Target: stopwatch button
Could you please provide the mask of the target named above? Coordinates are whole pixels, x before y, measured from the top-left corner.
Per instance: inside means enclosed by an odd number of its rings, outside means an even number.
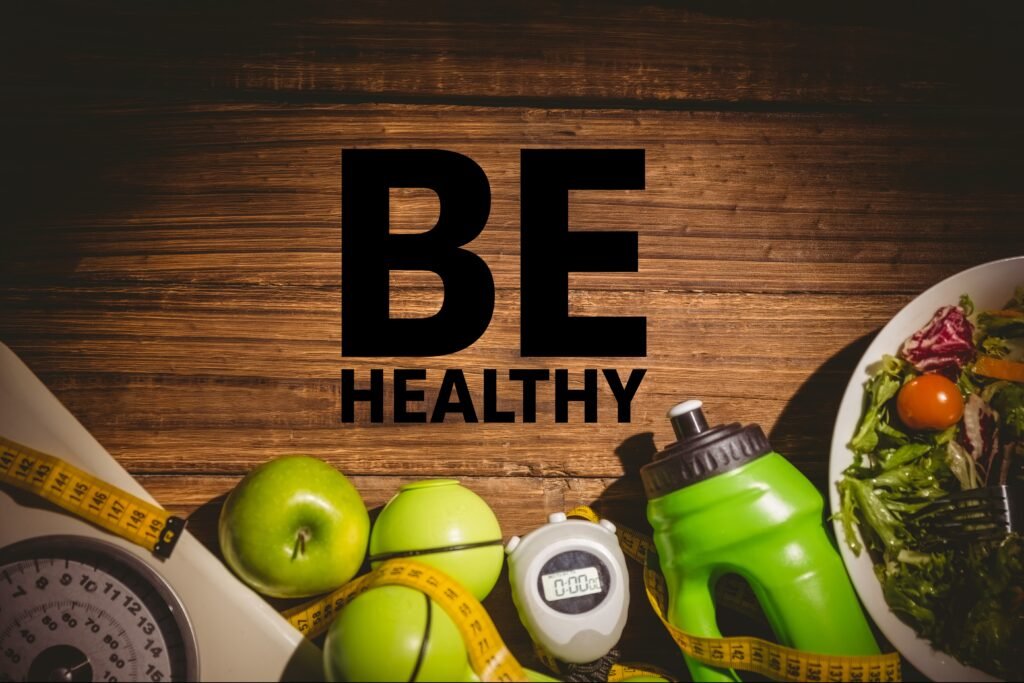
[[[567,515],[563,512],[556,512],[550,514],[548,518],[548,523],[558,523],[563,522],[567,520]]]
[[[521,541],[521,538],[517,536],[513,536],[506,545],[505,550],[506,554],[511,554],[517,548]]]
[[[600,526],[610,533],[614,535],[616,532],[616,526],[610,521],[606,519],[602,519],[598,522]]]

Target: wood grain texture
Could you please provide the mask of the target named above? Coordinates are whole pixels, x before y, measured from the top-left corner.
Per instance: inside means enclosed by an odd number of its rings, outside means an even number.
[[[1019,188],[1024,140],[1020,117],[899,117],[880,123],[866,116],[683,113],[673,112],[495,110],[486,108],[337,105],[321,107],[198,105],[153,112],[144,108],[72,110],[55,140],[46,140],[52,121],[20,118],[9,165],[13,215],[5,246],[15,255],[0,281],[20,282],[64,276],[74,282],[114,281],[269,286],[304,284],[336,289],[340,280],[340,149],[355,146],[426,146],[448,148],[471,156],[487,172],[494,202],[487,228],[471,247],[489,262],[499,288],[518,287],[518,155],[522,146],[645,147],[647,190],[572,194],[572,219],[579,228],[640,230],[640,272],[574,276],[574,283],[590,289],[803,292],[914,292],[964,267],[1021,248]],[[422,216],[437,206],[420,199],[408,211]],[[48,202],[45,193],[59,180],[61,202]]]
[[[594,500],[612,518],[642,526],[644,504],[636,469],[672,437],[663,411],[682,397],[702,396],[713,422],[760,422],[778,448],[824,488],[832,421],[849,375],[874,332],[921,290],[963,268],[1024,251],[1024,107],[1013,66],[1021,60],[1020,15],[992,7],[959,13],[865,4],[850,8],[752,3],[417,3],[404,0],[384,7],[368,2],[225,5],[37,2],[0,11],[0,117],[8,134],[0,164],[5,213],[0,222],[0,339],[12,347],[113,454],[172,510],[192,515],[191,530],[216,552],[216,519],[223,496],[248,469],[281,453],[306,452],[325,458],[352,476],[370,506],[380,506],[405,480],[456,475],[491,502],[508,537],[534,528],[547,513]],[[493,202],[487,228],[469,247],[489,263],[498,290],[492,325],[476,344],[448,357],[407,359],[340,357],[341,149],[355,147],[435,147],[467,154],[486,171]],[[632,147],[646,150],[645,191],[571,193],[570,222],[576,230],[637,230],[639,272],[571,275],[570,309],[577,315],[647,315],[647,358],[522,358],[519,354],[519,152],[526,147]],[[540,389],[537,424],[403,425],[340,422],[340,370],[424,367],[428,397],[447,367],[463,368],[478,400],[483,368],[566,367],[578,381],[584,368],[648,368],[628,425],[615,423],[611,394],[602,392],[598,425],[584,424],[578,407],[567,425],[554,424],[551,388]],[[436,276],[396,272],[391,296],[396,316],[428,316],[441,302]],[[639,598],[624,653],[680,669],[680,661]],[[393,192],[392,217],[397,231],[427,230],[437,218],[437,200],[428,192]],[[529,658],[527,639],[503,587],[486,604],[518,655]],[[507,385],[499,393],[503,409],[521,408],[518,391]]]
[[[37,290],[9,290],[23,299],[16,309],[20,328],[8,334],[9,343],[37,339],[33,356],[40,364],[60,363],[63,372],[44,376],[67,404],[121,460],[140,472],[200,467],[205,471],[239,472],[279,452],[302,450],[333,460],[345,471],[357,474],[415,470],[424,473],[617,476],[622,466],[614,451],[622,440],[649,431],[664,445],[672,434],[662,414],[680,395],[703,395],[717,419],[776,423],[787,414],[776,436],[780,448],[819,473],[832,414],[861,344],[846,345],[869,334],[909,297],[879,296],[642,293],[630,296],[601,292],[601,311],[626,315],[634,305],[650,313],[650,353],[646,359],[555,359],[573,370],[576,383],[583,367],[646,367],[649,371],[634,406],[632,424],[615,423],[612,396],[603,390],[598,425],[584,424],[579,410],[567,426],[553,423],[553,389],[539,391],[537,425],[464,424],[455,417],[440,425],[377,425],[361,410],[356,425],[340,425],[339,367],[361,367],[361,382],[368,381],[368,367],[424,367],[430,372],[423,386],[436,392],[444,368],[464,368],[475,397],[481,399],[482,367],[551,367],[540,359],[518,358],[518,316],[496,318],[482,342],[459,354],[431,359],[339,359],[337,293],[304,287],[243,301],[214,289],[205,303],[193,294],[161,293],[159,305],[142,306],[138,293],[92,287],[75,296],[73,305],[39,307],[45,297]],[[521,410],[520,390],[506,380],[500,393],[503,408]],[[832,397],[816,407],[791,404],[790,398],[800,391]],[[499,308],[518,309],[514,294],[498,296]],[[445,454],[435,459],[415,457],[422,448]],[[54,324],[61,332],[43,342]]]
[[[155,95],[231,91],[253,97],[281,94],[380,101],[523,102],[544,106],[554,101],[703,106],[736,103],[763,103],[802,107],[812,104],[1021,104],[1021,92],[1006,86],[1021,55],[1021,12],[1007,3],[971,9],[866,2],[840,7],[815,3],[705,2],[572,2],[422,3],[406,0],[398,2],[249,2],[243,11],[231,3],[188,2],[140,6],[127,3],[33,3],[6,10],[4,50],[23,66],[9,76],[16,85],[36,90],[45,84],[77,91],[151,92]]]

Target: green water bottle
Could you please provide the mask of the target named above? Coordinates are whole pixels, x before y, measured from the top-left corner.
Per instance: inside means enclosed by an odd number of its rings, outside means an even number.
[[[668,412],[678,441],[668,446],[640,471],[649,503],[647,512],[669,594],[668,620],[678,628],[697,636],[720,637],[713,598],[715,583],[722,575],[737,574],[749,583],[780,643],[805,651],[833,655],[876,655],[879,650],[840,558],[823,525],[823,499],[817,489],[781,455],[773,450],[760,426],[733,424],[709,428],[700,401],[685,401]],[[687,658],[688,667],[695,681],[740,681],[734,671],[710,667]]]

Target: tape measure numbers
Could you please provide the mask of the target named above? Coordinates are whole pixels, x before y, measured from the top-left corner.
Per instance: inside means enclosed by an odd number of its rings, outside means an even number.
[[[687,634],[668,622],[666,617],[667,591],[662,575],[653,566],[652,557],[656,557],[656,551],[650,538],[620,525],[618,531],[624,552],[644,567],[643,577],[648,598],[654,611],[682,652],[701,662],[715,667],[736,669],[757,673],[779,681],[810,681],[841,680],[895,682],[902,681],[899,655],[895,653],[870,656],[845,656],[823,655],[800,651],[757,638],[747,637],[708,638]],[[725,593],[739,609],[749,609],[752,595],[746,586],[746,591],[733,588]],[[583,506],[571,510],[567,515],[593,520],[599,518],[590,508]]]
[[[608,683],[617,683],[631,679],[642,677],[647,678],[654,678],[659,677],[668,681],[672,681],[676,680],[672,674],[660,668],[644,663],[618,663],[612,666],[608,679]]]
[[[158,506],[141,499],[86,472],[57,457],[33,449],[0,436],[0,483],[5,483],[38,496],[106,530],[147,549],[164,558],[169,557],[185,527],[186,521],[169,513]]]
[[[313,638],[325,631],[333,618],[342,607],[360,594],[374,587],[392,585],[406,586],[423,592],[444,609],[458,628],[465,643],[471,667],[482,681],[528,681],[526,672],[505,645],[488,613],[471,594],[442,572],[430,566],[408,559],[393,559],[383,563],[375,570],[343,586],[327,596],[285,611],[282,615],[308,638]]]

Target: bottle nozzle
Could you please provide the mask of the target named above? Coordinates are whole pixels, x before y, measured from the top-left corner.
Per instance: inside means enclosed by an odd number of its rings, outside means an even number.
[[[678,441],[708,431],[708,424],[702,410],[703,402],[699,400],[688,400],[678,404],[669,410],[668,414]]]
[[[677,440],[656,454],[650,463],[642,467],[640,472],[648,500],[652,501],[685,487],[740,467],[755,459],[772,452],[771,446],[761,428],[754,424],[743,426],[737,422],[710,427],[702,411],[703,401],[689,400],[678,404],[669,410],[667,416],[671,421]]]

